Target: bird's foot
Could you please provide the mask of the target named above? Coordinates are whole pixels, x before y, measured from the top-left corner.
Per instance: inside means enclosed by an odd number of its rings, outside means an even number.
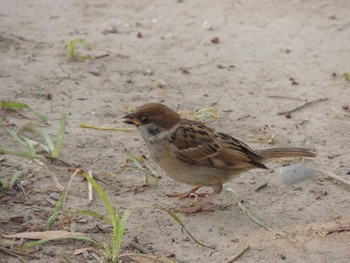
[[[177,212],[184,213],[196,213],[202,211],[208,211],[212,212],[216,210],[214,206],[214,205],[211,204],[211,202],[216,195],[214,194],[212,194],[207,197],[199,202],[196,200],[193,202],[178,209],[177,208]]]
[[[198,193],[196,192],[202,188],[202,186],[200,185],[197,186],[191,189],[190,190],[183,193],[180,193],[166,194],[167,197],[182,199],[194,196],[201,197],[205,197],[209,194],[207,193]]]

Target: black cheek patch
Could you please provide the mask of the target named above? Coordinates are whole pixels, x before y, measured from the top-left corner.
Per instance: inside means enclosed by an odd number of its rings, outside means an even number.
[[[149,135],[150,134],[154,136],[159,134],[162,130],[161,128],[157,127],[152,127],[148,128]]]

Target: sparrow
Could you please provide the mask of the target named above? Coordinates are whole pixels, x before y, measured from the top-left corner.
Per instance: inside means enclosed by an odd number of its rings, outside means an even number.
[[[127,114],[123,118],[123,122],[134,125],[138,128],[152,158],[165,172],[169,176],[176,181],[190,185],[197,186],[178,197],[182,197],[189,193],[194,192],[204,186],[213,188],[213,192],[201,202],[197,203],[194,207],[189,207],[182,212],[197,212],[204,209],[212,200],[216,196],[223,190],[223,184],[229,180],[234,179],[241,173],[254,168],[258,168],[267,169],[265,163],[272,159],[286,157],[314,157],[315,155],[310,149],[302,148],[274,148],[258,150],[254,150],[243,142],[225,133],[218,132],[202,123],[182,118],[179,114],[165,105],[160,103],[147,103],[140,107],[135,112]]]

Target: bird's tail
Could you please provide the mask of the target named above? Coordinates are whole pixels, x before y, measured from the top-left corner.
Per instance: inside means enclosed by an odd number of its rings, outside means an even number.
[[[315,157],[316,155],[311,149],[303,148],[269,148],[271,149],[266,149],[258,150],[257,153],[261,156],[267,159],[274,158],[293,157]]]

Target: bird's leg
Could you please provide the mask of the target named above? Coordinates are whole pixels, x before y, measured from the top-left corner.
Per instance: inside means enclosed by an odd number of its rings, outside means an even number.
[[[211,194],[206,198],[194,206],[193,207],[189,207],[178,209],[178,212],[189,213],[195,213],[201,211],[214,211],[214,209],[208,206],[211,201],[218,195],[220,194],[223,188],[223,185],[221,184],[215,184],[217,185],[213,185],[214,190],[212,194]]]
[[[191,197],[192,194],[194,194],[200,197],[204,197],[208,194],[206,193],[195,193],[203,187],[201,185],[197,185],[197,186],[193,188],[188,191],[182,193],[178,193],[166,194],[167,197],[175,197],[179,199],[183,199],[189,197]]]

